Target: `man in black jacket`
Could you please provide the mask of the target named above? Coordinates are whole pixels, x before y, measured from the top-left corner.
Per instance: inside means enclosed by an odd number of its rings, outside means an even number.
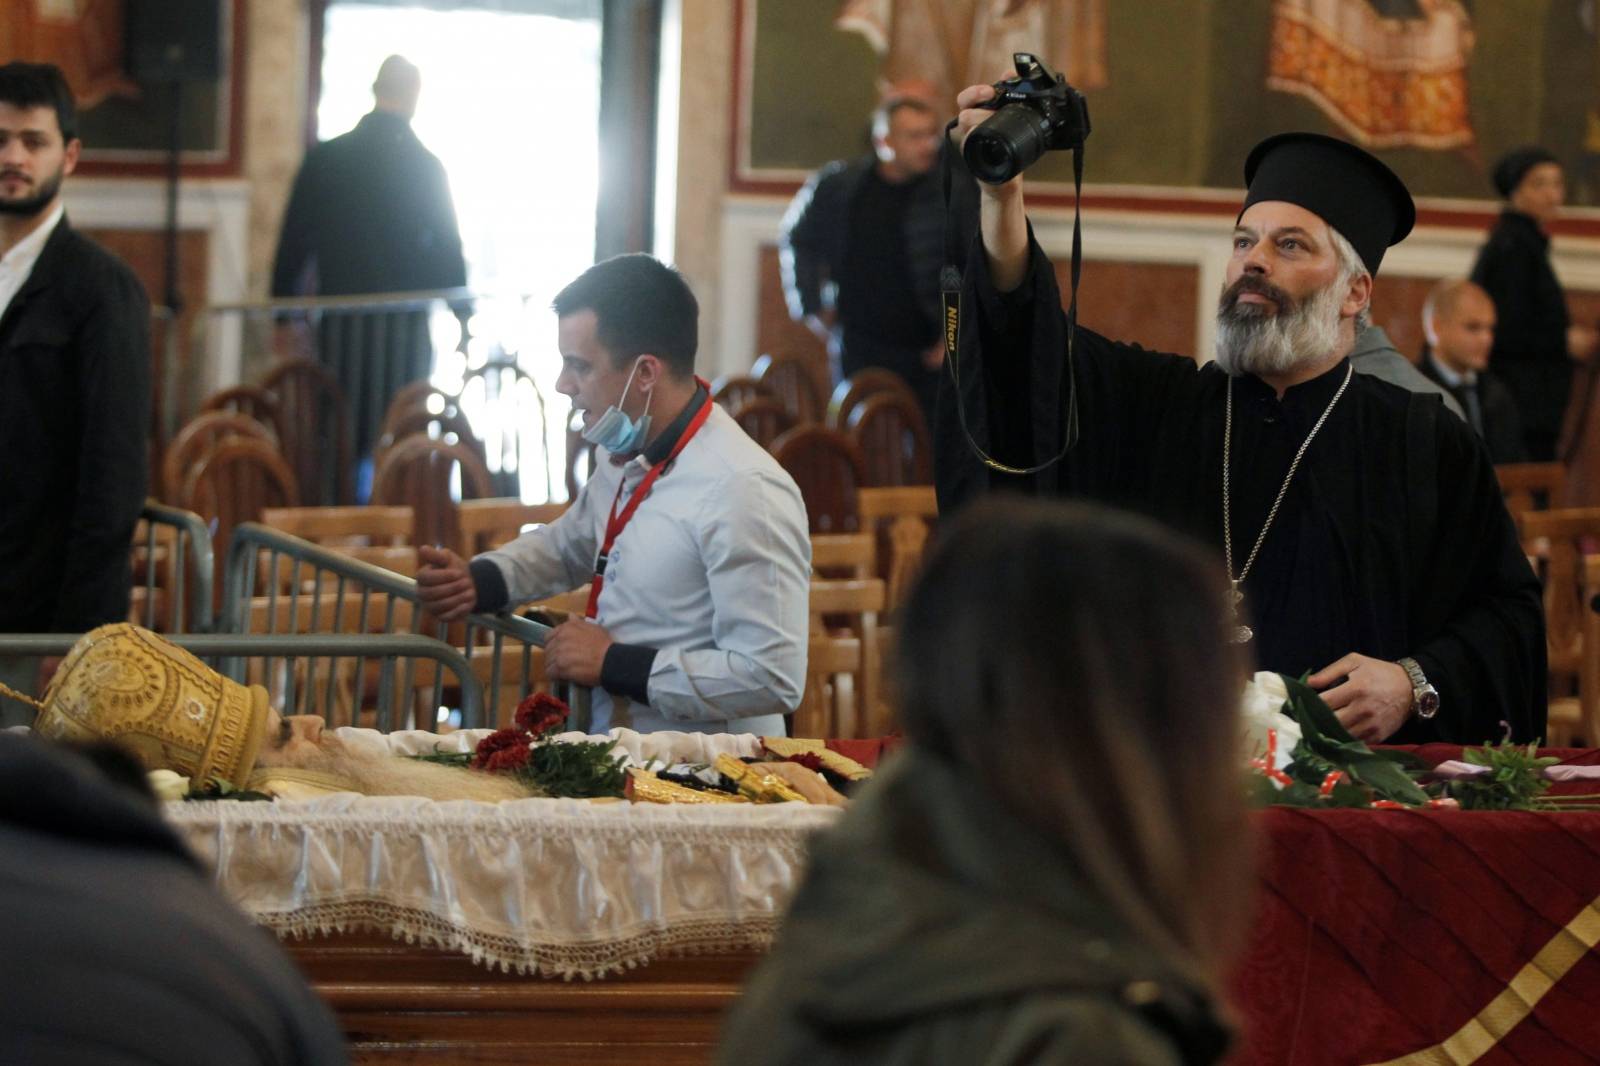
[[[129,605],[131,538],[147,489],[147,456],[151,393],[148,302],[139,281],[125,264],[69,227],[61,200],[61,181],[74,170],[80,150],[73,99],[60,71],[51,65],[14,62],[0,67],[0,632],[82,632],[126,617]],[[38,663],[0,659],[0,679],[21,690],[32,690],[38,680]],[[31,710],[0,699],[0,725],[31,721]]]
[[[443,163],[420,142],[410,125],[422,89],[419,69],[397,54],[384,60],[373,86],[375,106],[352,130],[308,150],[296,178],[284,216],[273,271],[272,296],[344,296],[425,291],[464,287],[466,276],[461,240]],[[365,456],[374,442],[390,397],[403,385],[430,375],[433,355],[426,314],[407,310],[324,318],[321,355],[338,377],[354,421],[355,455]]]
[[[1444,279],[1433,288],[1424,304],[1423,323],[1427,344],[1419,368],[1421,373],[1448,391],[1461,405],[1466,421],[1484,441],[1495,464],[1521,462],[1527,459],[1517,404],[1506,385],[1489,370],[1490,353],[1494,340],[1496,320],[1495,304],[1481,287],[1465,279]]]
[[[848,162],[835,160],[814,174],[798,193],[784,218],[780,262],[790,313],[828,343],[836,381],[867,367],[884,367],[901,375],[914,388],[931,422],[942,356],[939,333],[939,273],[942,262],[944,206],[935,168],[940,152],[939,120],[930,107],[918,98],[902,96],[887,101],[873,116],[873,154]]]

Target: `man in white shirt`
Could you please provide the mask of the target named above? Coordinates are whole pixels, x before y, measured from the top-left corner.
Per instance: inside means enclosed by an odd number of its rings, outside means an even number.
[[[124,263],[71,228],[64,216],[60,190],[80,154],[73,97],[57,67],[13,61],[0,67],[0,458],[0,633],[80,632],[126,618],[129,607],[129,543],[147,491],[151,382],[148,303],[138,280]],[[0,681],[27,693],[41,680],[38,663],[0,656]],[[0,699],[0,726],[32,721],[30,707]]]
[[[559,624],[545,647],[545,670],[553,678],[595,687],[593,728],[783,734],[782,715],[796,709],[804,689],[808,620],[810,544],[805,506],[793,479],[710,398],[708,385],[693,374],[699,306],[680,274],[648,256],[627,254],[590,267],[555,298],[563,369],[556,386],[583,415],[584,436],[598,446],[596,470],[562,518],[468,562],[443,549],[420,548],[419,595],[435,616],[447,620],[539,599],[595,582],[586,617]]]

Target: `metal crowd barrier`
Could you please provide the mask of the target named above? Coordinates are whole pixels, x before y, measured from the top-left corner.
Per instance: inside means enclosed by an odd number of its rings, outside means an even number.
[[[214,554],[209,528],[198,514],[147,499],[140,516],[145,524],[144,537],[133,546],[144,551],[142,584],[145,596],[140,622],[145,628],[169,633],[210,632],[215,628],[214,603]],[[169,614],[162,618],[157,587],[171,595],[166,602]],[[170,581],[158,587],[158,573],[164,567],[170,568]]]
[[[435,621],[421,609],[415,580],[253,522],[234,529],[224,576],[224,593],[219,629],[233,634],[348,634],[356,636],[410,632],[431,637],[459,649],[473,677],[486,691],[486,718],[469,717],[466,706],[461,707],[461,727],[501,722],[505,699],[519,699],[539,682],[533,649],[543,646],[550,627],[510,614],[473,614],[463,622],[448,624]],[[352,707],[363,707],[367,672],[359,655],[353,672],[340,677],[332,661],[324,667],[322,706],[333,708],[340,692],[353,688]],[[317,662],[326,656],[313,652],[302,666],[291,659],[283,673],[287,705],[296,706],[296,689],[313,694],[318,684]],[[575,686],[565,693],[573,712],[572,728],[586,728],[589,723],[589,691]],[[427,710],[442,708],[445,696],[444,677],[434,670]],[[403,691],[411,693],[429,682],[413,660],[406,670]],[[377,727],[387,732],[398,724],[381,698]],[[433,728],[434,722],[418,722],[419,728]],[[235,663],[226,672],[238,677]]]
[[[212,663],[217,669],[241,682],[257,680],[246,667],[258,662],[292,661],[295,656],[381,662],[377,717],[379,721],[393,721],[397,696],[392,680],[402,659],[411,663],[413,670],[418,659],[432,663],[441,684],[445,670],[454,674],[464,729],[484,724],[482,691],[469,662],[459,651],[439,641],[418,634],[175,634],[165,638]],[[48,656],[65,654],[80,637],[76,634],[36,634],[32,635],[0,635],[0,655]],[[268,683],[269,699],[282,713],[319,713],[314,707],[297,706],[291,690],[287,702],[280,702],[272,685]],[[359,720],[345,722],[329,717],[329,725],[359,724]]]

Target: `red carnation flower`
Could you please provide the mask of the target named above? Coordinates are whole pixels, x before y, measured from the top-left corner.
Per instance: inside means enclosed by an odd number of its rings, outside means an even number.
[[[825,767],[821,756],[814,752],[799,752],[789,756],[784,760],[796,763],[806,768],[821,773]]]
[[[514,721],[519,728],[537,738],[566,720],[570,713],[569,707],[562,701],[546,693],[533,693],[520,703],[514,715]]]
[[[502,752],[520,749],[526,753],[530,739],[521,731],[516,729],[501,729],[485,737],[479,744],[475,750],[472,767],[476,769],[496,769],[491,764],[494,757]]]
[[[531,748],[526,745],[504,748],[489,755],[483,769],[492,772],[509,772],[519,770],[527,765],[531,756]]]

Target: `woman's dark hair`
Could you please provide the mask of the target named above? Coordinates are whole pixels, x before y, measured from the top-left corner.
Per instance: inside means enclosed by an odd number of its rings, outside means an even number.
[[[60,69],[53,65],[14,61],[0,66],[0,102],[19,108],[51,107],[55,111],[64,143],[78,138],[78,127],[74,97]]]
[[[945,532],[900,616],[894,681],[905,733],[915,744],[960,766],[1016,816],[1060,843],[1087,883],[1133,932],[1212,981],[1237,946],[1253,877],[1243,795],[1238,709],[1246,669],[1238,649],[1225,640],[1223,572],[1206,550],[1146,520],[1091,505],[994,498],[966,509]]]
[[[654,354],[678,377],[692,376],[698,341],[698,302],[679,272],[644,253],[615,256],[592,266],[557,294],[552,306],[558,317],[564,318],[584,310],[593,310],[597,320],[596,337],[619,368],[642,354]]]

